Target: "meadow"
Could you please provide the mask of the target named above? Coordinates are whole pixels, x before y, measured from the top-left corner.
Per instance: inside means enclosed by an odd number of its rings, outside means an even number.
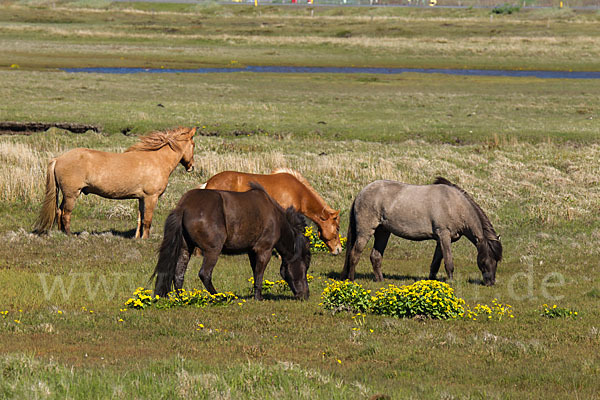
[[[67,74],[58,68],[91,66],[180,67],[259,65],[446,67],[576,70],[596,70],[600,52],[597,12],[578,12],[567,9],[529,10],[510,15],[491,16],[489,10],[355,8],[297,8],[93,2],[5,2],[0,3],[0,121],[73,122],[97,125],[101,130],[78,134],[54,128],[41,132],[0,134],[0,392],[2,398],[416,398],[598,398],[600,371],[600,273],[597,260],[600,254],[600,143],[598,131],[600,81],[584,80],[450,76],[435,74],[368,75],[286,74]],[[137,310],[124,305],[138,286],[149,287],[165,218],[183,193],[225,169],[265,173],[282,166],[299,170],[332,207],[340,209],[344,236],[352,199],[363,186],[379,178],[426,185],[440,175],[463,187],[479,203],[500,235],[505,250],[494,287],[481,287],[475,249],[465,238],[453,245],[456,269],[452,288],[468,305],[491,304],[494,299],[512,306],[514,318],[489,321],[410,319],[325,310],[320,296],[329,281],[339,277],[344,257],[315,252],[311,266],[310,300],[298,303],[286,292],[269,294],[262,303],[251,300],[250,269],[246,256],[221,256],[212,276],[217,290],[234,292],[240,299],[227,306]],[[157,206],[150,240],[133,240],[138,204],[81,195],[73,213],[71,238],[55,230],[45,237],[30,233],[42,200],[47,161],[76,146],[121,152],[149,130],[198,125],[194,173],[177,168]],[[435,243],[391,239],[383,261],[384,284],[373,282],[367,247],[357,268],[357,283],[374,292],[387,284],[408,285],[427,277]],[[197,274],[201,260],[195,256],[188,270],[185,288],[203,288]],[[543,304],[577,311],[577,317],[546,318]],[[279,280],[277,260],[271,259],[265,278]]]

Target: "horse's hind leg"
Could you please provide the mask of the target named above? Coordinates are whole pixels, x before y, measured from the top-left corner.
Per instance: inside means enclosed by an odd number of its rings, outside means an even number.
[[[62,211],[64,203],[64,197],[63,195],[63,200],[60,205],[61,206],[57,207],[56,214],[56,219],[58,227],[59,230],[64,231],[63,227],[62,218]]]
[[[443,256],[440,244],[438,242],[435,249],[433,259],[430,268],[429,280],[435,280],[440,267]]]
[[[388,242],[391,233],[380,225],[375,231],[374,236],[374,245],[370,257],[374,273],[374,281],[383,281],[384,279],[381,268],[382,261],[384,252]]]
[[[178,290],[182,288],[183,286],[185,273],[190,259],[190,251],[184,246],[181,251],[177,264],[175,271],[174,284],[175,289]]]
[[[71,234],[70,227],[71,215],[74,208],[75,202],[78,195],[70,195],[64,194],[59,213],[61,220],[61,228],[67,235]]]
[[[212,283],[212,273],[215,266],[220,253],[220,249],[219,251],[203,251],[203,263],[198,275],[202,281],[206,289],[212,294],[216,294],[217,292]]]
[[[142,230],[142,217],[144,213],[144,199],[140,197],[138,207],[138,213],[137,226],[134,238],[140,238]]]

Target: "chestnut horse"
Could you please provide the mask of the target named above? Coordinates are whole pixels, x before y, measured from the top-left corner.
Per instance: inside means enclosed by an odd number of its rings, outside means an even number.
[[[483,283],[487,286],[494,285],[497,265],[502,258],[502,245],[490,221],[483,211],[467,192],[443,178],[438,177],[432,185],[411,185],[389,180],[379,180],[368,185],[358,194],[351,207],[345,265],[340,278],[354,280],[355,267],[364,248],[371,236],[375,237],[370,258],[376,281],[383,281],[381,266],[384,251],[391,233],[403,238],[416,241],[434,239],[437,243],[430,269],[429,279],[435,279],[443,258],[448,279],[453,279],[454,265],[450,245],[464,235],[476,246],[478,252],[477,263],[483,277]]]
[[[321,197],[301,174],[289,169],[279,169],[268,175],[246,173],[231,171],[224,171],[213,176],[200,188],[224,190],[241,192],[249,190],[249,182],[255,182],[263,186],[268,194],[285,209],[291,206],[314,222],[318,227],[320,237],[325,243],[332,254],[336,255],[340,253],[342,249],[339,236],[339,211],[329,207]]]
[[[180,162],[188,171],[193,171],[194,135],[197,128],[179,128],[174,130],[154,132],[142,138],[123,153],[112,153],[83,148],[76,148],[50,161],[47,170],[45,197],[38,219],[34,228],[35,233],[46,233],[57,220],[59,229],[70,235],[70,225],[71,215],[76,200],[81,193],[93,193],[106,198],[115,199],[139,199],[138,222],[135,237],[148,238],[154,209],[160,196],[166,189],[169,177]],[[58,203],[59,190],[64,194],[59,208]]]
[[[163,238],[156,267],[151,279],[156,277],[154,295],[165,296],[172,288],[181,289],[190,257],[195,248],[199,248],[203,256],[203,261],[199,276],[207,290],[212,294],[216,293],[212,280],[212,272],[220,253],[248,254],[254,277],[254,298],[262,301],[262,287],[263,275],[274,248],[281,254],[282,262],[280,269],[281,276],[288,284],[296,298],[307,299],[309,295],[307,275],[311,257],[308,240],[304,235],[305,224],[302,216],[291,207],[285,210],[269,196],[260,185],[251,183],[249,191],[245,192],[193,189],[184,194],[176,207],[166,219]]]

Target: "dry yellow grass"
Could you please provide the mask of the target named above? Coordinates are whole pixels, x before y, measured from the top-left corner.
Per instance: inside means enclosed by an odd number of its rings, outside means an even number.
[[[134,33],[123,30],[113,29],[108,30],[55,27],[41,27],[35,24],[19,24],[5,23],[0,25],[0,30],[12,34],[21,32],[38,33],[59,37],[69,36],[102,39],[189,40],[226,42],[232,45],[307,46],[320,46],[329,45],[342,48],[359,50],[364,49],[428,54],[435,53],[441,56],[445,54],[483,54],[513,56],[523,55],[528,57],[537,56],[567,58],[573,55],[590,58],[600,54],[600,42],[597,37],[583,36],[568,37],[546,36],[533,37],[516,35],[489,36],[489,34],[458,39],[446,36],[440,36],[431,38],[415,37],[372,37],[360,36],[345,38],[326,37],[306,35],[302,36],[256,36],[221,34],[178,34],[161,32],[157,33]],[[98,53],[117,50],[149,52],[149,46],[131,45],[96,44],[92,45],[70,44],[71,50]],[[0,49],[14,51],[24,45],[31,51],[42,49],[47,52],[52,49],[62,50],[63,44],[49,42],[39,43],[27,43],[18,40],[0,42]],[[193,54],[199,50],[197,46],[174,45],[167,48],[153,48],[152,53],[175,51],[183,54]]]
[[[546,223],[588,218],[597,212],[600,201],[600,173],[597,162],[600,157],[600,144],[581,147],[548,143],[534,145],[525,143],[512,142],[465,146],[439,145],[416,141],[409,141],[393,145],[358,142],[331,142],[283,139],[273,143],[273,139],[260,137],[230,140],[211,138],[198,139],[195,161],[198,173],[172,175],[170,186],[161,202],[163,208],[173,207],[183,192],[200,184],[214,174],[226,170],[267,173],[277,168],[286,167],[300,171],[332,206],[347,211],[354,196],[368,183],[378,179],[389,179],[418,184],[430,183],[435,176],[442,175],[466,189],[497,222],[502,223],[502,210],[510,204],[521,204],[527,215]],[[62,149],[48,152],[35,150],[31,145],[20,143],[0,142],[0,200],[11,202],[23,200],[41,202],[48,159],[63,153]],[[111,201],[106,213],[112,215],[134,213],[133,209]],[[104,201],[89,195],[88,204],[99,204]],[[125,146],[105,150],[121,151]]]

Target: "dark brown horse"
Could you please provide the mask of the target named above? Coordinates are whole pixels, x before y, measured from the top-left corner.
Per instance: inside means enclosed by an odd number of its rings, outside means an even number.
[[[384,251],[391,233],[406,239],[418,241],[432,239],[438,241],[430,268],[430,279],[435,279],[443,258],[448,278],[453,279],[454,265],[450,245],[464,235],[475,245],[478,251],[477,263],[483,277],[484,284],[488,286],[494,285],[497,265],[502,258],[502,245],[489,219],[467,192],[443,178],[438,177],[433,185],[411,185],[389,180],[380,180],[367,185],[357,196],[352,205],[349,224],[345,265],[341,275],[342,279],[354,279],[355,267],[366,244],[371,236],[376,236],[370,257],[376,281],[383,281],[381,266]]]
[[[325,242],[331,253],[336,255],[343,251],[339,236],[339,210],[335,210],[328,205],[301,174],[291,169],[279,169],[270,174],[254,174],[232,171],[224,171],[213,176],[199,188],[226,190],[241,192],[248,190],[250,182],[255,182],[263,186],[269,195],[285,209],[291,206],[314,222],[318,227],[320,238]]]
[[[246,192],[236,192],[195,189],[185,193],[174,210],[170,213],[165,222],[164,237],[160,248],[158,262],[152,278],[156,277],[154,294],[164,297],[172,288],[181,289],[189,260],[195,248],[200,249],[204,259],[198,275],[207,289],[212,294],[216,293],[212,280],[212,272],[220,253],[238,254],[243,253],[248,254],[254,277],[254,298],[262,301],[262,284],[264,271],[271,257],[274,247],[283,258],[279,273],[288,284],[296,298],[307,299],[309,295],[307,275],[311,257],[308,240],[303,234],[305,226],[303,218],[291,207],[285,210],[272,199],[260,185],[251,184],[251,190]]]

